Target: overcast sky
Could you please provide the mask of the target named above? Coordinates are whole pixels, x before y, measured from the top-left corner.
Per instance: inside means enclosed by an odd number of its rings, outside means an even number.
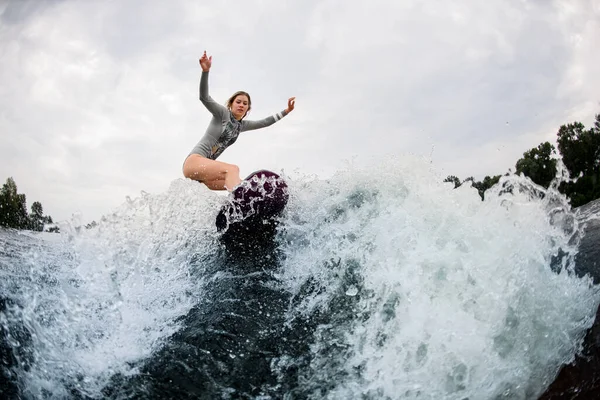
[[[288,96],[297,96],[297,110],[270,128],[245,133],[218,160],[239,164],[243,176],[260,168],[326,177],[345,166],[345,160],[408,154],[428,156],[439,173],[478,178],[508,172],[523,152],[547,140],[554,144],[559,125],[576,120],[589,126],[600,109],[600,0],[485,0],[428,1],[418,0],[321,1],[264,0],[246,1],[147,0],[0,0],[0,180],[13,176],[21,193],[27,194],[28,204],[38,199],[46,213],[61,221],[78,211],[88,222],[110,212],[128,196],[137,197],[141,191],[163,193],[174,179],[180,179],[183,160],[203,134],[211,116],[198,100],[199,58],[205,49],[213,58],[210,80],[210,95],[221,103],[235,90],[246,90],[252,95],[253,107],[249,119],[266,117],[285,108]]]

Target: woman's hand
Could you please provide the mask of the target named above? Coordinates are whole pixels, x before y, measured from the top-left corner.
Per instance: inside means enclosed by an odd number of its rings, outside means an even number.
[[[295,97],[292,97],[288,99],[288,106],[286,110],[285,109],[286,113],[290,113],[293,109],[294,111],[295,101]]]
[[[206,52],[205,50],[202,56],[199,60],[199,62],[203,72],[207,72],[210,70],[212,62],[212,56],[208,57],[207,56]]]

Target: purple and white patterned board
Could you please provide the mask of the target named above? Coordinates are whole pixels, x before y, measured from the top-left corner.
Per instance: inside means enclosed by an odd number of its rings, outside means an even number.
[[[230,194],[229,201],[223,206],[218,215],[216,221],[217,230],[220,231],[226,230],[236,225],[246,225],[246,229],[251,229],[251,224],[258,223],[263,223],[280,214],[284,209],[287,203],[289,197],[286,182],[277,174],[271,171],[265,170],[260,170],[251,174]]]

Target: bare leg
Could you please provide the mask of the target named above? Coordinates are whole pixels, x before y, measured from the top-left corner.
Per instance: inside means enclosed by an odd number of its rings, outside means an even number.
[[[191,154],[185,161],[183,167],[183,173],[185,177],[204,183],[211,190],[231,190],[241,182],[239,174],[239,169],[236,165],[224,163],[206,158],[196,154]]]

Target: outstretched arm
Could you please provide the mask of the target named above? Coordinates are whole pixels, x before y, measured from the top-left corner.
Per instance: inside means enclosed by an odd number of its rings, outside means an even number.
[[[288,107],[284,110],[276,114],[260,120],[254,121],[248,121],[244,120],[242,123],[242,131],[254,130],[266,127],[271,125],[278,121],[282,118],[288,114],[294,109],[295,103],[295,97],[291,97],[288,101]]]
[[[210,112],[216,117],[221,117],[227,110],[224,106],[219,104],[209,95],[208,86],[208,78],[209,72],[212,62],[212,56],[208,57],[205,50],[203,55],[200,59],[199,62],[202,68],[202,73],[200,82],[199,93],[199,99]]]

